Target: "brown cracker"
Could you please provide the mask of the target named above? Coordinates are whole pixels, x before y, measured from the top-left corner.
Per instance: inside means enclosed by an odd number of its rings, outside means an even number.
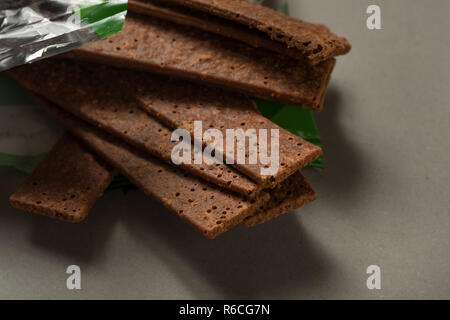
[[[262,175],[261,170],[265,165],[260,163],[256,164],[234,164],[233,166],[251,178],[264,188],[273,187],[318,158],[322,153],[322,149],[280,127],[263,116],[251,105],[235,99],[229,94],[221,95],[206,89],[200,95],[188,91],[186,87],[182,87],[173,82],[170,87],[158,85],[153,80],[138,86],[139,90],[138,97],[143,108],[172,128],[186,128],[193,136],[194,130],[193,125],[194,121],[202,120],[203,131],[213,128],[220,130],[225,138],[227,129],[266,129],[269,136],[272,129],[279,129],[279,171],[273,175]],[[269,151],[271,143],[267,144]],[[249,148],[247,148],[247,157]]]
[[[291,17],[267,7],[243,0],[167,0],[168,3],[176,3],[191,8],[202,11],[210,15],[217,16],[246,26],[252,29],[258,30],[268,35],[273,40],[284,44],[290,48],[296,48],[305,60],[314,65],[327,60],[333,57],[347,53],[351,50],[351,46],[347,39],[338,36],[331,32],[326,26],[319,24],[313,24]]]
[[[271,40],[267,35],[261,32],[236,23],[184,7],[164,1],[144,0],[129,0],[128,5],[128,11],[150,16],[169,21],[179,24],[200,29],[207,32],[211,32],[219,35],[241,41],[256,48],[262,48],[277,52],[295,59],[305,60],[301,53],[298,49],[288,47],[284,44],[280,42]]]
[[[117,172],[97,156],[90,153],[85,146],[69,134],[65,134],[53,148],[42,162],[10,198],[11,205],[18,209],[70,222],[80,222],[85,219],[94,204],[111,182]]]
[[[328,60],[314,67],[309,66],[297,60],[262,49],[256,49],[237,41],[168,22],[129,13],[122,32],[110,38],[90,44],[68,53],[66,57],[136,69],[173,75],[218,85],[264,99],[280,101],[319,111],[322,109],[326,90],[335,63],[334,59]]]

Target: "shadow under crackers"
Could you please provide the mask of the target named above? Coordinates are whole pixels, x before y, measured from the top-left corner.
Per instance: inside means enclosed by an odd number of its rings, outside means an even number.
[[[97,202],[87,218],[82,222],[78,224],[74,224],[51,219],[45,217],[34,215],[30,233],[30,238],[34,246],[38,247],[56,254],[69,257],[81,265],[87,265],[95,259],[101,256],[105,248],[117,222],[119,221],[119,217],[124,210],[117,209],[118,201],[110,202],[107,198],[111,196],[117,197],[111,194],[106,197],[100,198]],[[121,193],[121,191],[113,191],[113,193]]]
[[[28,230],[31,243],[39,250],[66,257],[84,266],[96,264],[106,251],[107,244],[116,224],[120,223],[129,230],[128,234],[144,244],[151,254],[159,258],[172,272],[173,276],[181,281],[191,291],[193,296],[200,299],[216,298],[233,299],[273,299],[285,297],[295,291],[299,298],[325,284],[334,271],[332,259],[302,226],[297,215],[291,213],[265,224],[250,228],[239,226],[213,240],[205,238],[176,215],[139,191],[132,191],[124,196],[120,190],[109,192],[97,202],[87,219],[82,224],[71,224],[32,214],[28,214],[12,208],[2,215],[2,227],[15,229],[22,228]],[[0,184],[0,194],[9,195],[17,188],[18,184]],[[308,206],[300,210],[302,214],[308,214]],[[200,290],[199,281],[203,284]]]
[[[199,233],[188,226],[175,215],[157,203],[152,204],[153,212],[149,212],[149,205],[142,201],[132,201],[132,205],[123,222],[129,229],[131,234],[148,246],[150,250],[161,258],[173,272],[174,276],[184,282],[195,297],[199,299],[208,299],[212,296],[225,299],[274,299],[286,296],[293,291],[301,295],[300,288],[306,293],[324,284],[335,270],[330,258],[301,225],[296,215],[292,214],[275,219],[269,223],[250,228],[239,226],[213,240],[206,239]],[[210,290],[199,291],[199,282],[206,283]]]
[[[30,240],[38,250],[64,256],[84,266],[95,263],[104,254],[110,234],[118,222],[130,230],[129,234],[145,245],[151,253],[159,258],[171,269],[174,276],[185,284],[196,298],[203,299],[211,298],[211,294],[223,299],[274,299],[286,296],[292,291],[299,292],[299,287],[306,294],[325,283],[326,279],[331,276],[334,270],[331,259],[306,231],[293,213],[276,219],[268,223],[251,228],[239,226],[213,240],[207,239],[168,210],[139,191],[132,191],[124,197],[120,191],[114,191],[99,200],[84,223],[74,224],[58,221],[13,209],[2,217],[2,225],[25,228],[30,231]],[[8,191],[2,190],[2,194],[12,193],[16,186],[11,186]],[[108,202],[110,197],[118,198],[118,194],[122,199]],[[198,280],[202,282],[203,291],[199,290]]]
[[[61,221],[50,219],[46,217],[28,213],[15,209],[8,205],[8,198],[17,188],[20,184],[25,179],[25,175],[12,169],[4,169],[3,167],[2,171],[9,171],[1,176],[9,177],[5,183],[0,184],[0,193],[2,197],[1,201],[5,203],[5,209],[1,214],[1,226],[10,230],[26,230],[25,234],[29,234],[31,245],[40,251],[48,251],[54,254],[68,257],[82,264],[86,265],[101,254],[106,245],[120,214],[124,210],[118,210],[112,206],[117,206],[117,201],[113,204],[103,197],[97,202],[92,211],[85,221],[79,224],[73,224]]]
[[[316,120],[321,133],[324,155],[324,170],[306,170],[306,175],[315,189],[319,193],[319,197],[326,194],[334,199],[330,203],[334,206],[340,206],[342,210],[348,205],[354,205],[359,198],[358,194],[364,190],[364,187],[371,183],[365,173],[370,169],[370,162],[367,158],[364,153],[357,145],[353,143],[351,138],[340,125],[340,122],[345,115],[346,110],[344,96],[340,90],[335,86],[331,85],[327,93],[325,102],[324,111],[315,115]]]

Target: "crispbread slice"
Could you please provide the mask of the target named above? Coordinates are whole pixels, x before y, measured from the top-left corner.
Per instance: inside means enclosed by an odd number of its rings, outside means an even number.
[[[281,43],[272,40],[264,34],[260,32],[232,22],[199,12],[194,11],[184,7],[166,2],[147,0],[129,0],[128,5],[128,10],[137,13],[154,17],[175,23],[199,29],[244,42],[256,48],[263,48],[277,52],[291,57],[297,59],[304,60],[303,57],[296,48],[290,48]]]
[[[121,33],[107,39],[93,43],[72,51],[64,55],[66,57],[122,67],[161,73],[182,77],[217,85],[260,98],[288,103],[317,111],[322,110],[323,102],[330,77],[336,61],[331,59],[312,67],[302,62],[267,50],[253,48],[238,41],[160,20],[133,14],[129,14],[124,28]]]
[[[61,60],[52,61],[47,60],[10,70],[9,74],[24,87],[44,97],[61,106],[67,111],[98,127],[103,129],[138,148],[167,162],[172,163],[172,151],[178,142],[171,142],[171,130],[140,109],[132,94],[126,94],[128,84],[124,80],[120,71],[101,66],[96,69],[97,77],[89,74],[97,67],[90,65],[89,67]],[[192,164],[180,164],[180,166],[194,175],[226,188],[240,193],[251,198],[261,190],[262,186],[258,185],[246,176],[226,165],[222,164],[207,165],[207,163],[195,164],[192,160]],[[114,82],[114,79],[121,79],[123,80]]]
[[[315,64],[321,61],[317,56],[312,62],[304,50],[300,50],[294,46],[290,46],[280,41],[271,39],[269,35],[257,29],[248,27],[244,24],[234,22],[234,21],[222,18],[218,15],[211,14],[185,6],[177,4],[171,1],[151,0],[129,0],[128,7],[129,11],[154,17],[170,21],[174,23],[196,28],[230,38],[241,41],[256,48],[263,48],[280,53],[287,56],[304,61],[310,64]],[[339,41],[336,45],[335,52],[328,55],[328,58],[348,52],[350,46],[347,40],[339,37]],[[313,25],[317,34],[328,35],[331,33],[325,25],[309,24],[304,24],[311,29]]]
[[[10,198],[11,205],[18,209],[70,222],[80,222],[85,219],[93,205],[109,185],[116,174],[116,170],[97,156],[92,154],[84,145],[71,135],[66,133],[53,148],[42,162]]]
[[[344,54],[350,51],[351,46],[347,39],[338,36],[334,34],[324,25],[310,23],[291,17],[267,7],[244,0],[166,0],[167,3],[176,3],[186,7],[202,11],[206,14],[218,17],[241,24],[266,34],[273,40],[284,44],[290,48],[296,48],[305,60],[312,64],[316,64],[329,59],[335,56]]]
[[[317,159],[322,153],[322,149],[282,128],[263,116],[252,105],[241,103],[236,103],[234,99],[230,99],[230,94],[218,95],[205,89],[200,98],[193,93],[189,94],[180,86],[173,82],[171,87],[163,87],[153,81],[149,81],[138,88],[142,89],[138,95],[141,107],[149,112],[172,128],[185,128],[194,136],[194,122],[201,119],[203,132],[211,128],[221,131],[224,138],[227,134],[228,129],[241,129],[245,131],[252,129],[259,133],[261,129],[266,130],[268,137],[268,150],[270,151],[272,143],[277,144],[269,139],[273,130],[278,130],[279,136],[278,148],[279,154],[278,169],[276,173],[264,175],[261,170],[271,165],[259,162],[255,164],[249,164],[249,147],[246,148],[246,163],[237,163],[231,164],[264,188],[274,187],[291,175]],[[226,149],[226,141],[223,148]]]

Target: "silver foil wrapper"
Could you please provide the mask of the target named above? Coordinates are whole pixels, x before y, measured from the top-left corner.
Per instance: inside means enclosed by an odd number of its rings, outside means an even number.
[[[71,50],[86,43],[105,38],[120,31],[126,16],[127,0],[0,0],[0,72],[19,65],[32,62]]]

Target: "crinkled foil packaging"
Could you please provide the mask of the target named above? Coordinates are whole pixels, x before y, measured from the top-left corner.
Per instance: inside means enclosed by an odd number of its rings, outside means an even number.
[[[127,6],[127,0],[0,0],[0,72],[22,64],[29,63],[74,49],[86,43],[106,38],[120,31],[126,18]]]

